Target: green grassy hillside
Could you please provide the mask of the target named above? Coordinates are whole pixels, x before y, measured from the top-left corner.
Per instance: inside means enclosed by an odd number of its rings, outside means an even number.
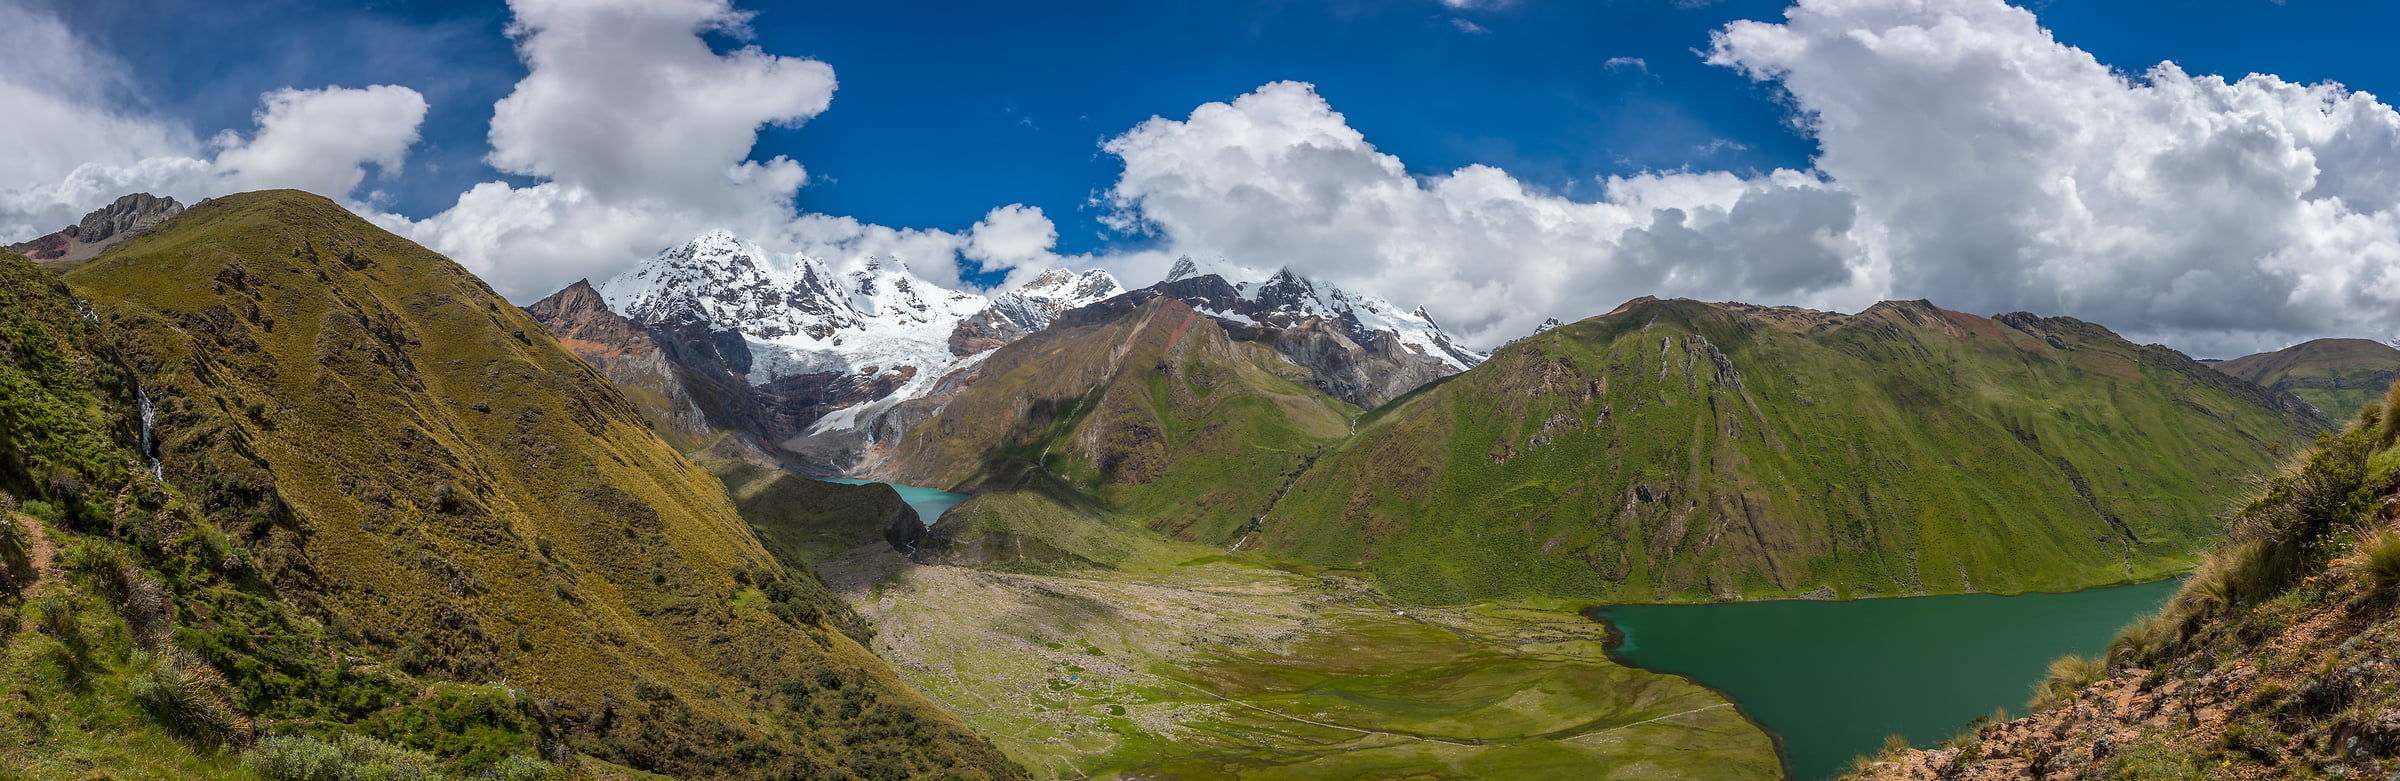
[[[1315,462],[1267,517],[1257,544],[1264,553],[1371,570],[1399,597],[1442,603],[1520,595],[1636,600],[2054,590],[2160,577],[2189,566],[2241,477],[2269,466],[2278,448],[2304,442],[2322,419],[2164,348],[2135,346],[2088,322],[2015,314],[1992,320],[1912,302],[1885,302],[1852,317],[1798,310],[1641,299],[1610,313],[1514,343],[1474,370],[1380,409],[1359,423],[1357,435]]]
[[[1227,541],[1272,504],[1283,485],[1328,446],[1346,435],[1356,408],[1309,387],[1306,373],[1266,346],[1234,340],[1214,321],[1174,298],[1135,295],[1114,299],[996,351],[980,369],[981,375],[933,418],[915,427],[872,474],[878,479],[976,492],[1052,484],[1094,496],[1111,511],[1143,519],[1154,528],[1187,540]]]
[[[259,754],[329,751],[366,736],[430,757],[452,773],[484,772],[511,755],[554,760],[588,757],[682,777],[1016,777],[1023,772],[903,683],[863,646],[865,627],[806,570],[786,567],[760,545],[715,478],[660,440],[606,380],[462,269],[315,196],[285,191],[216,198],[69,274],[79,303],[26,263],[9,258],[9,304],[8,441],[0,479],[68,556],[64,574],[37,585],[9,648],[7,677],[83,698],[74,709],[0,707],[0,748],[20,767],[84,767],[105,775],[180,777],[255,772]],[[164,480],[153,478],[139,456],[135,384],[154,402]],[[93,735],[173,735],[116,746]]]
[[[1963,778],[2000,779],[2084,778],[2135,781],[2148,779],[2393,778],[2400,772],[2400,624],[2400,421],[2390,415],[2398,396],[2366,406],[2344,434],[2320,438],[2318,446],[2264,482],[2251,485],[2228,533],[2162,610],[2125,628],[2100,658],[2065,657],[2052,664],[2049,678],[2032,692],[2031,715],[2021,720],[1981,723],[1942,746],[1923,750],[1898,747],[1861,761],[1858,776],[1869,779]]]
[[[2380,399],[2400,372],[2400,350],[2384,343],[2363,339],[2317,339],[2273,352],[2256,354],[2213,364],[2216,369],[2277,391],[2288,392],[2318,407],[2331,420],[2347,420],[2368,404]]]
[[[885,627],[874,645],[916,685],[977,725],[1040,778],[1307,779],[1770,779],[1782,775],[1771,738],[1720,695],[1680,677],[1618,665],[1605,652],[1609,629],[1560,604],[1487,603],[1461,608],[1429,608],[1393,600],[1350,573],[1278,565],[1167,537],[1075,497],[1020,491],[977,495],[947,513],[913,560],[868,549],[826,565],[827,580]]]
[[[721,452],[714,449],[700,452],[700,463],[724,482],[739,510],[766,549],[789,567],[804,568],[862,546],[885,540],[886,527],[904,514],[915,519],[914,512],[892,487],[880,484],[849,485],[804,478],[778,468],[749,460],[713,458]]]

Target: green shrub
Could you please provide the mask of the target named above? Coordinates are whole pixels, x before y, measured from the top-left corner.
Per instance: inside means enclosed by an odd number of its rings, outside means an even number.
[[[22,503],[21,512],[51,524],[60,524],[63,520],[63,515],[61,511],[56,505],[40,500],[28,500]]]
[[[2377,428],[2377,442],[2384,447],[2389,447],[2400,440],[2400,414],[2383,415]],[[2400,410],[2400,383],[2395,383],[2389,391],[2381,406],[2385,410]]]
[[[2273,763],[2282,758],[2286,736],[2276,729],[2269,720],[2260,715],[2252,714],[2231,721],[2225,725],[2220,740],[2220,748],[2227,753],[2243,755],[2259,761]]]
[[[128,595],[134,579],[126,572],[135,565],[121,546],[103,540],[85,539],[76,542],[68,547],[60,562],[70,574],[82,576],[93,588],[113,602],[122,602]]]
[[[476,781],[545,781],[566,776],[557,767],[522,754],[516,754],[503,759],[475,777]]]
[[[344,734],[327,739],[304,736],[283,736],[263,738],[243,759],[246,766],[273,781],[434,781],[443,778],[432,755],[361,735]]]

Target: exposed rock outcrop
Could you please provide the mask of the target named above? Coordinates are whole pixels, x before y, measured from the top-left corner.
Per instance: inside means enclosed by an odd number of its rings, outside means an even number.
[[[112,203],[89,213],[77,224],[35,239],[9,247],[35,261],[76,261],[94,257],[108,247],[181,214],[185,207],[171,197],[159,197],[144,192],[122,196]]]

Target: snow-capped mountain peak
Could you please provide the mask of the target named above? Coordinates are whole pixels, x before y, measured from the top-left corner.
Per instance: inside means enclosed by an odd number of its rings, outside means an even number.
[[[993,308],[1018,326],[1029,332],[1047,327],[1060,313],[1106,299],[1124,292],[1123,286],[1108,272],[1096,269],[1078,273],[1059,269],[1044,272],[1015,289],[994,297]]]
[[[900,257],[868,256],[844,262],[771,252],[725,231],[711,231],[660,253],[598,286],[609,309],[635,322],[653,326],[704,326],[708,332],[737,335],[747,357],[738,363],[753,386],[777,385],[796,377],[794,388],[823,387],[834,410],[815,422],[812,431],[856,428],[899,402],[931,394],[942,380],[972,366],[996,347],[1048,326],[1062,312],[1119,294],[1124,288],[1107,271],[1045,271],[1021,286],[990,296],[947,288],[919,277]]]
[[[1251,269],[1226,263],[1203,265],[1186,258],[1178,259],[1161,286],[1192,287],[1190,280],[1213,275],[1224,281],[1240,300],[1220,300],[1221,292],[1213,298],[1204,287],[1174,293],[1203,312],[1223,320],[1289,326],[1313,318],[1332,322],[1356,343],[1365,344],[1380,332],[1395,340],[1401,347],[1444,364],[1452,371],[1462,371],[1484,360],[1486,354],[1457,345],[1421,306],[1406,311],[1380,296],[1353,291],[1303,276],[1287,267],[1263,275]]]

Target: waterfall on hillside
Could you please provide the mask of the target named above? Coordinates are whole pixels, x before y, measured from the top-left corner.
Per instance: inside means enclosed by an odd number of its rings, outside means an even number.
[[[141,422],[139,445],[141,452],[148,460],[153,476],[163,481],[163,465],[157,456],[157,448],[154,432],[155,410],[145,391],[137,386],[137,399]]]

